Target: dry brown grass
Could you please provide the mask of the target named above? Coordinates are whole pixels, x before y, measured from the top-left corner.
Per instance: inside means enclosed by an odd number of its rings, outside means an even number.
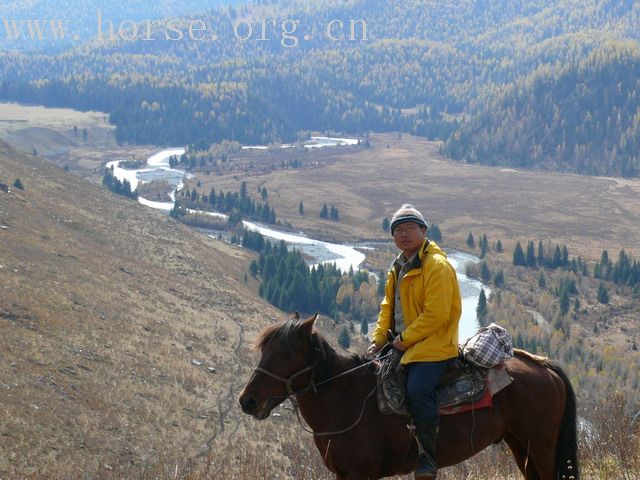
[[[57,108],[47,108],[39,106],[26,106],[10,103],[0,103],[0,139],[13,145],[21,151],[32,154],[34,150],[40,155],[65,155],[74,149],[99,148],[111,147],[115,146],[115,127],[108,123],[108,115],[101,112],[81,112],[69,109]]]
[[[249,257],[242,251],[203,236],[158,213],[86,183],[36,158],[22,157],[4,145],[0,149],[0,178],[8,182],[21,177],[26,190],[0,194],[0,259],[0,405],[0,477],[6,478],[43,469],[63,478],[76,472],[99,470],[105,464],[112,466],[159,464],[164,459],[204,456],[220,442],[228,442],[244,434],[247,421],[236,406],[238,394],[255,360],[249,341],[279,313],[253,296],[242,280]]]

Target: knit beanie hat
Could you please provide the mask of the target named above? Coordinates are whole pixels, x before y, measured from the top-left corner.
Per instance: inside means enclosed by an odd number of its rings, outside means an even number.
[[[390,229],[392,235],[396,227],[401,224],[411,222],[416,223],[422,227],[427,228],[427,225],[422,214],[411,204],[403,204],[393,215],[391,220]]]

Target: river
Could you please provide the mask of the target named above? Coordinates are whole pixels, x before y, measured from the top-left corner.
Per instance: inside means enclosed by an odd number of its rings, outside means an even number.
[[[300,250],[309,258],[313,259],[311,265],[322,263],[334,263],[343,271],[358,270],[366,258],[364,251],[373,247],[342,244],[336,244],[313,239],[306,236],[301,232],[297,233],[284,232],[253,222],[243,221],[244,228],[257,231],[266,237],[284,241],[289,245]],[[120,160],[109,162],[107,168],[113,167],[114,175],[121,181],[126,179],[130,182],[132,190],[136,188],[139,182],[147,182],[157,179],[167,180],[173,188],[181,189],[186,172],[170,168],[168,159],[174,155],[183,155],[185,148],[173,148],[160,151],[150,157],[145,167],[135,170],[124,169],[119,166]],[[461,341],[473,335],[478,329],[476,307],[481,288],[489,295],[490,290],[479,281],[465,276],[466,265],[479,262],[479,258],[465,253],[452,251],[448,256],[457,273],[462,297],[462,313],[459,336]],[[168,211],[173,208],[173,202],[155,202],[139,197],[138,201],[142,204],[159,210]],[[224,214],[209,212],[212,216],[226,217]],[[328,141],[325,146],[332,145]]]

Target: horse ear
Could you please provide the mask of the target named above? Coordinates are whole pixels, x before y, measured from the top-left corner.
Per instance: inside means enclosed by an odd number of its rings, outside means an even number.
[[[303,331],[304,331],[309,335],[311,335],[313,328],[314,323],[316,320],[318,316],[317,312],[316,314],[307,319],[302,322]]]
[[[290,319],[293,320],[298,321],[300,318],[298,311],[294,312],[290,315]]]

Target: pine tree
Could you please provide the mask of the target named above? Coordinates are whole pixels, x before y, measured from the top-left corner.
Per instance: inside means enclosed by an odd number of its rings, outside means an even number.
[[[519,241],[518,241],[514,250],[513,257],[513,264],[517,266],[526,266],[526,259],[524,253],[524,252]]]
[[[566,267],[569,265],[569,254],[566,245],[563,245],[561,257],[561,266]]]
[[[569,310],[570,306],[570,300],[568,292],[566,289],[562,289],[562,294],[560,298],[560,311],[563,316],[567,314]]]
[[[298,211],[299,211],[299,215],[304,216],[304,206],[302,201],[300,201]]]
[[[532,268],[536,266],[536,258],[534,252],[534,245],[532,241],[529,241],[527,245],[526,262],[527,266]]]
[[[366,317],[362,319],[360,325],[360,333],[364,336],[366,337],[368,334],[368,322]]]
[[[594,275],[593,273],[594,278],[601,278],[600,265],[601,264],[595,264],[594,269]]]
[[[479,244],[479,246],[481,250],[480,254],[480,258],[484,258],[489,249],[487,237],[484,233],[483,235],[480,239]]]
[[[473,235],[470,231],[469,234],[467,238],[467,246],[470,248],[475,248],[475,240]]]
[[[24,186],[20,178],[16,178],[13,184],[14,187],[21,190],[24,190]]]
[[[327,219],[328,217],[328,208],[326,204],[327,203],[323,204],[322,208],[320,212],[320,218]]]
[[[537,256],[537,262],[540,267],[543,267],[545,263],[544,253],[544,249],[542,241],[539,241],[538,245]]]
[[[495,249],[497,253],[502,253],[503,251],[503,246],[501,240],[499,240],[496,242],[496,246]]]
[[[430,239],[434,240],[436,242],[441,242],[442,240],[442,234],[440,228],[435,224],[431,224],[429,227],[428,231],[428,235]]]
[[[495,274],[494,279],[494,285],[499,288],[504,286],[504,274],[503,270],[500,270]]]
[[[489,268],[486,262],[482,262],[481,267],[481,271],[480,273],[483,283],[487,284],[491,279],[491,273]]]
[[[387,277],[386,273],[383,271],[381,271],[378,277],[377,291],[377,295],[379,298],[383,298],[385,294],[386,281]]]
[[[382,221],[382,225],[383,231],[388,232],[389,232],[390,227],[390,223],[388,218],[386,216]]]
[[[345,349],[349,348],[351,344],[351,339],[349,333],[349,332],[346,327],[343,327],[343,328],[338,338],[338,342],[341,347]]]
[[[477,317],[479,322],[481,326],[485,326],[484,322],[487,312],[487,300],[485,292],[483,288],[482,288],[479,295],[478,300],[476,311]]]
[[[562,254],[559,246],[557,244],[554,253],[552,263],[552,268],[557,268],[561,266],[562,266]]]
[[[546,281],[545,276],[543,272],[540,272],[540,274],[538,280],[538,286],[541,288],[546,288]]]
[[[249,268],[250,272],[253,277],[256,277],[258,273],[258,264],[255,259],[251,261]]]
[[[609,295],[607,290],[603,282],[600,282],[598,289],[597,296],[597,301],[602,304],[608,304],[609,302]]]
[[[169,213],[172,218],[179,218],[182,214],[182,212],[179,205],[179,202],[176,200],[173,207]]]

